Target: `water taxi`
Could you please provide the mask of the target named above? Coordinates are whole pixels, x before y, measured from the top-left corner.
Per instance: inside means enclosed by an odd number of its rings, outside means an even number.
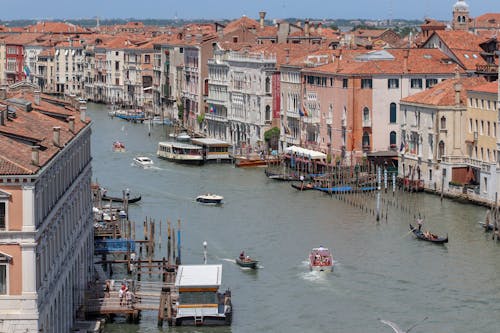
[[[212,325],[230,325],[232,320],[232,312],[231,293],[228,289],[223,293],[219,292],[219,288],[221,287],[222,265],[179,265],[176,277],[175,287],[179,295],[175,305],[176,310],[172,319],[172,323],[176,326],[182,326],[189,325],[193,326]]]
[[[312,271],[333,271],[334,262],[333,257],[329,249],[321,246],[317,248],[313,248],[309,256],[309,266]]]
[[[202,152],[202,147],[195,145],[179,142],[159,142],[158,146],[157,155],[159,157],[171,161],[179,163],[200,165],[204,163]]]
[[[113,144],[113,151],[118,152],[125,152],[125,146],[122,142],[118,141],[115,141]]]
[[[196,197],[196,201],[200,203],[211,204],[222,204],[223,198],[224,200],[223,196],[218,195],[209,193],[201,195],[200,195]]]
[[[149,157],[138,156],[133,159],[135,165],[145,168],[147,168],[153,166],[154,163],[153,162]]]

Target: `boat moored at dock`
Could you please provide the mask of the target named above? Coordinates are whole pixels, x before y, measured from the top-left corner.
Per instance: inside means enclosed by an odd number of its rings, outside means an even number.
[[[204,160],[202,154],[202,147],[195,145],[179,142],[159,142],[157,152],[157,156],[164,159],[178,163],[187,164],[191,164],[200,165],[204,163]]]
[[[222,270],[222,265],[180,265],[178,268],[175,283],[175,287],[178,292],[178,298],[175,306],[176,310],[171,322],[177,326],[200,326],[223,325],[230,325],[232,320],[232,312],[231,293],[228,289],[224,293],[218,292],[221,286]]]

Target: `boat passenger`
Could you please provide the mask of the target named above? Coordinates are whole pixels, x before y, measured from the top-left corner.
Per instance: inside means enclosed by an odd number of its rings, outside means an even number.
[[[239,257],[242,261],[245,257],[245,255],[244,251],[242,251],[239,256]]]

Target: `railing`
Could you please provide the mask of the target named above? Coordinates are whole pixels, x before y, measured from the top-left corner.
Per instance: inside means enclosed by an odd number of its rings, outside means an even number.
[[[276,55],[266,55],[263,53],[246,53],[234,52],[230,52],[228,56],[228,60],[239,61],[243,61],[248,62],[252,61],[263,62],[276,62]]]

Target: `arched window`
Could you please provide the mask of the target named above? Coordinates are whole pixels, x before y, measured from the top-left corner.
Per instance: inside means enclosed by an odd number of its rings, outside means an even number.
[[[390,134],[390,148],[397,148],[396,141],[396,133],[395,131],[391,131]]]
[[[443,117],[441,117],[440,122],[440,129],[446,129],[446,119],[443,115]]]
[[[269,77],[267,77],[265,81],[265,89],[266,93],[270,93],[271,91],[271,82]]]
[[[396,115],[397,110],[396,103],[391,103],[390,106],[390,123],[396,123],[397,119],[397,113]]]
[[[438,159],[441,159],[442,157],[445,153],[445,145],[443,141],[440,141],[438,147]]]
[[[265,112],[265,120],[267,121],[271,121],[271,113],[270,106],[268,105],[266,105]]]
[[[370,111],[368,107],[364,107],[363,112],[363,122],[369,122],[370,118]]]
[[[362,141],[362,145],[364,150],[369,149],[370,147],[370,138],[369,133],[365,131],[363,134]]]

